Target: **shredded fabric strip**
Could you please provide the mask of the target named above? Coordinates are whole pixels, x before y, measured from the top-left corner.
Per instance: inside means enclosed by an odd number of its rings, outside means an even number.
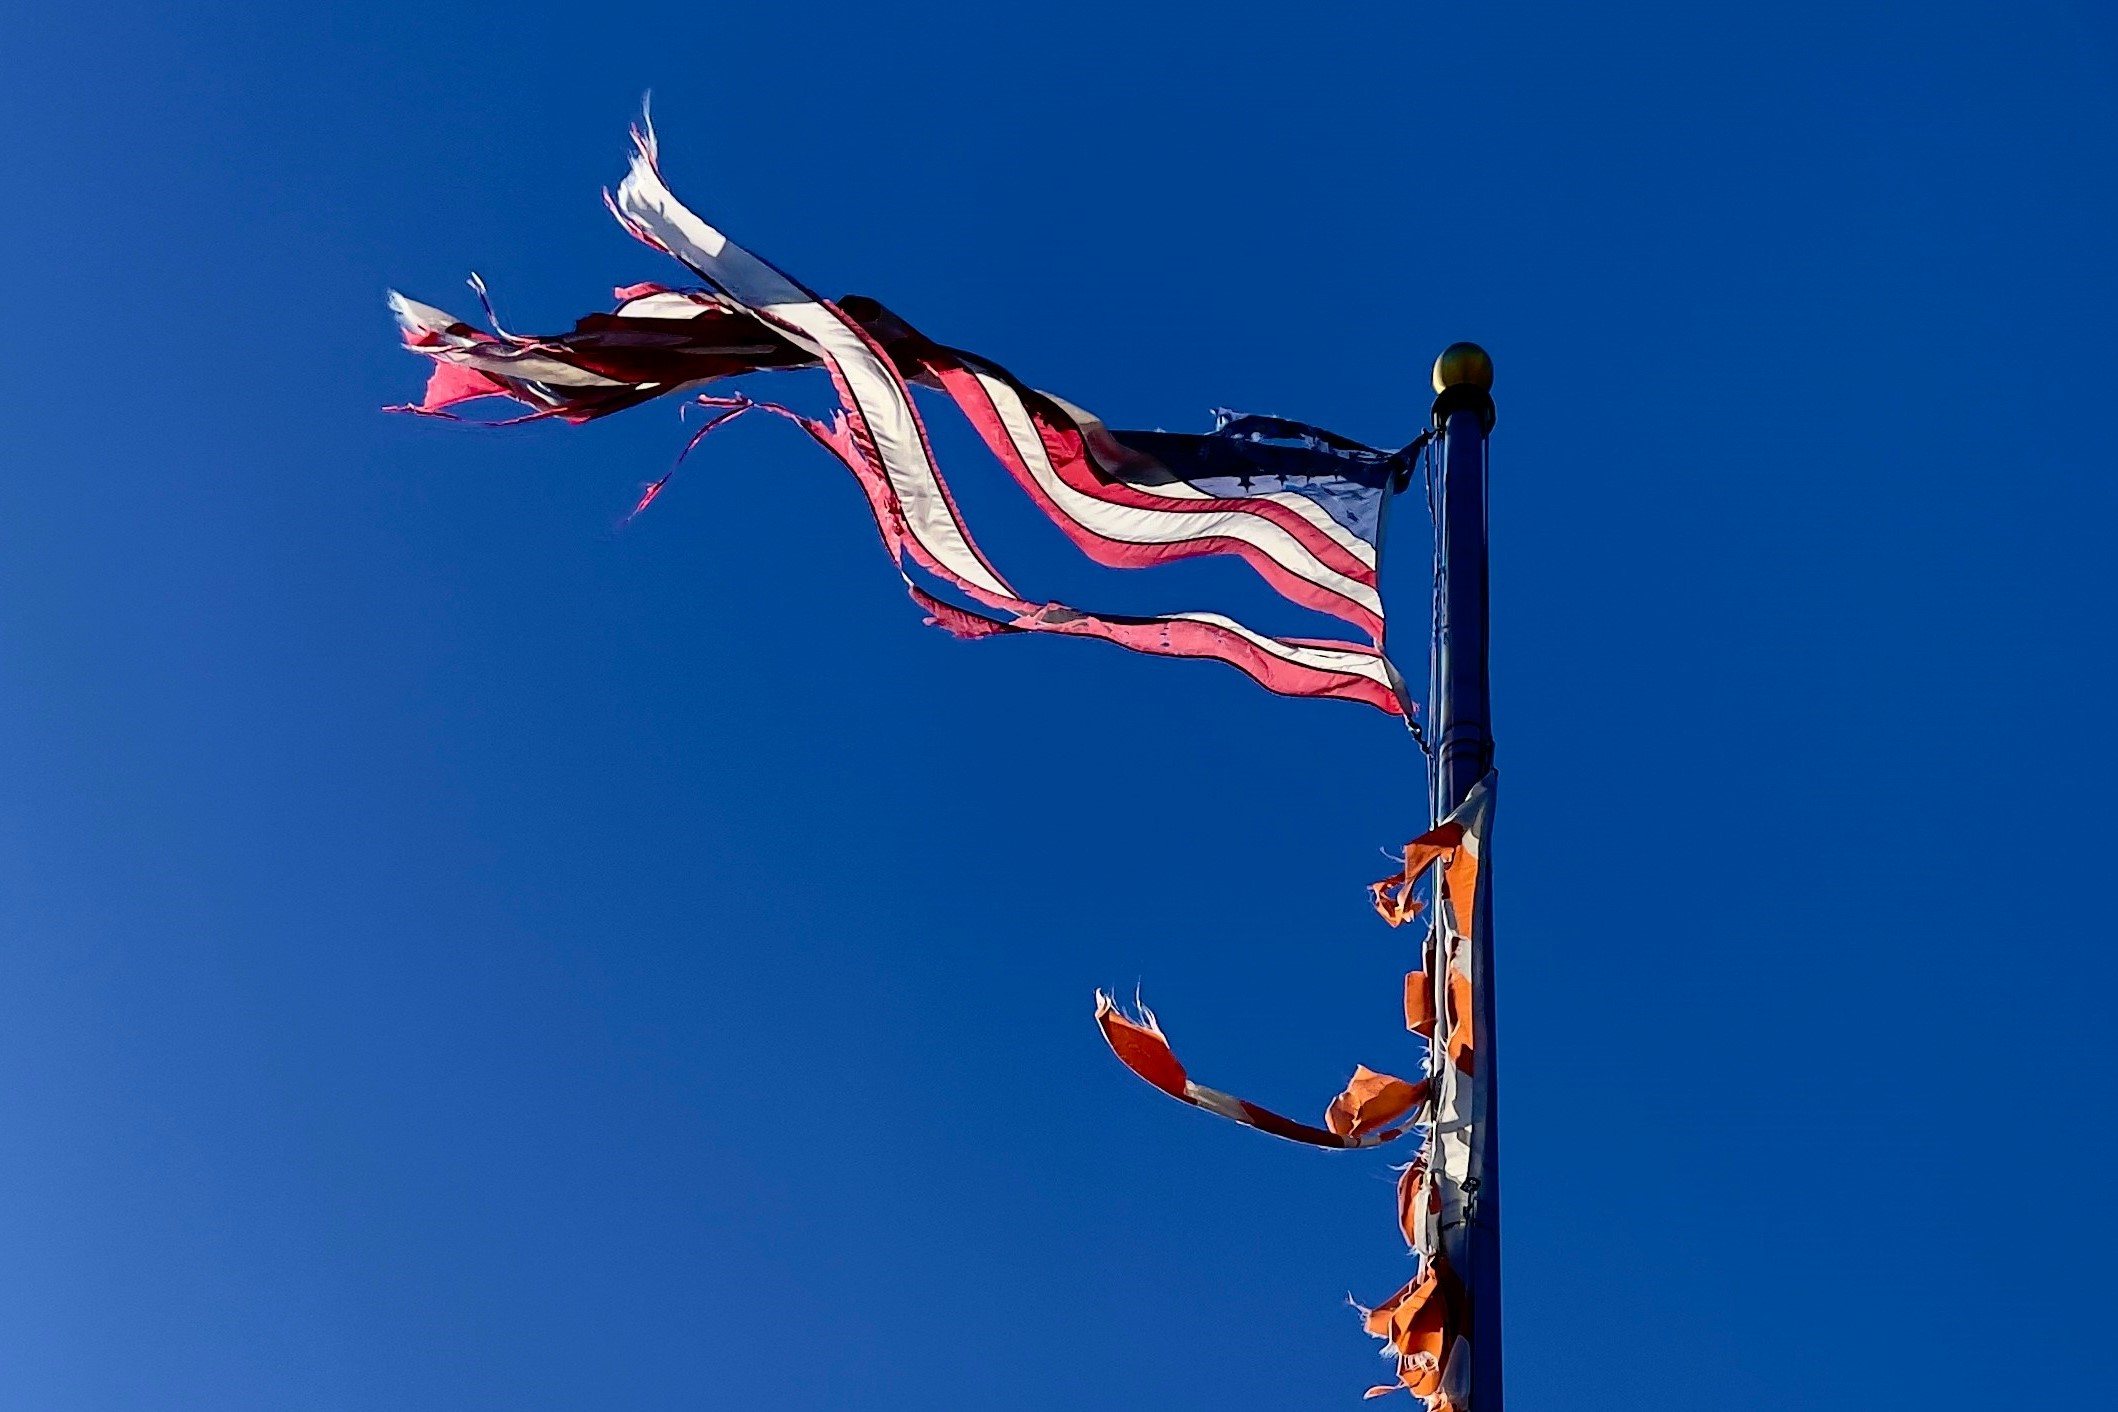
[[[1412,1083],[1359,1066],[1343,1091],[1326,1108],[1323,1128],[1309,1125],[1193,1081],[1175,1055],[1151,1010],[1137,1004],[1135,1014],[1127,1015],[1107,993],[1096,992],[1096,1020],[1114,1054],[1136,1075],[1178,1100],[1271,1135],[1317,1147],[1342,1149],[1375,1147],[1404,1135],[1405,1127],[1391,1125],[1426,1102],[1428,1083]]]

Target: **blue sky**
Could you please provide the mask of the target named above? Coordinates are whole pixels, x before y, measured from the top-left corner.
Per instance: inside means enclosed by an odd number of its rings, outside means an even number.
[[[1278,1144],[1166,1103],[1118,1069],[1089,1022],[1093,987],[1141,985],[1203,1077],[1303,1113],[1359,1062],[1404,1063],[1393,998],[1409,944],[1366,914],[1361,887],[1423,816],[1416,763],[1395,725],[1356,706],[1272,699],[1232,672],[1063,641],[956,642],[919,625],[844,474],[788,429],[756,419],[715,438],[648,515],[616,525],[683,438],[672,408],[585,428],[481,433],[377,413],[419,385],[379,302],[386,285],[459,309],[475,267],[517,324],[549,328],[668,268],[601,213],[639,94],[650,87],[678,192],[826,292],[862,291],[1121,424],[1200,427],[1215,404],[1276,412],[1392,443],[1421,425],[1433,353],[1468,336],[1496,354],[1494,670],[1502,773],[1497,909],[1507,1073],[1509,1388],[1519,1409],[2102,1406],[2111,1260],[2112,434],[2118,22],[2090,4],[969,5],[44,7],[16,16],[0,67],[7,150],[0,632],[0,1405],[30,1409],[1348,1408],[1379,1366],[1342,1301],[1401,1280],[1386,1162]],[[1098,578],[958,457],[998,556],[1040,590],[1126,607],[1257,603],[1238,573]],[[1389,580],[1400,607],[1424,592],[1416,553]]]

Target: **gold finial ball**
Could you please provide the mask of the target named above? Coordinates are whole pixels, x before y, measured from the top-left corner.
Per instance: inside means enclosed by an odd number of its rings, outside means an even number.
[[[1472,342],[1457,342],[1445,349],[1435,361],[1432,374],[1433,387],[1437,394],[1452,387],[1468,385],[1490,392],[1494,378],[1493,361],[1483,348]]]

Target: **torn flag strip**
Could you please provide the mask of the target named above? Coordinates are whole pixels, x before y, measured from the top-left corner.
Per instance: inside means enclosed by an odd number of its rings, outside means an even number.
[[[1328,1105],[1324,1128],[1304,1124],[1225,1093],[1194,1083],[1175,1055],[1152,1012],[1142,1005],[1137,1016],[1126,1015],[1107,993],[1096,992],[1096,1020],[1115,1055],[1139,1077],[1178,1100],[1277,1137],[1323,1148],[1366,1148],[1393,1141],[1408,1129],[1391,1125],[1425,1104],[1429,1087],[1425,1082],[1411,1083],[1358,1066],[1346,1089]]]

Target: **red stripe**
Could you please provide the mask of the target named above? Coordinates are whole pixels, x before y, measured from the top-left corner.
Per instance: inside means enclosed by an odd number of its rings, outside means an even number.
[[[1285,696],[1334,698],[1366,702],[1392,715],[1402,714],[1393,692],[1384,684],[1362,675],[1306,666],[1265,651],[1241,635],[1215,625],[1190,620],[1126,621],[1076,613],[1055,603],[1037,611],[1037,620],[1025,629],[1097,638],[1145,653],[1175,657],[1208,658],[1223,661],[1246,673],[1268,690]],[[1348,650],[1349,644],[1331,644],[1336,650]]]

